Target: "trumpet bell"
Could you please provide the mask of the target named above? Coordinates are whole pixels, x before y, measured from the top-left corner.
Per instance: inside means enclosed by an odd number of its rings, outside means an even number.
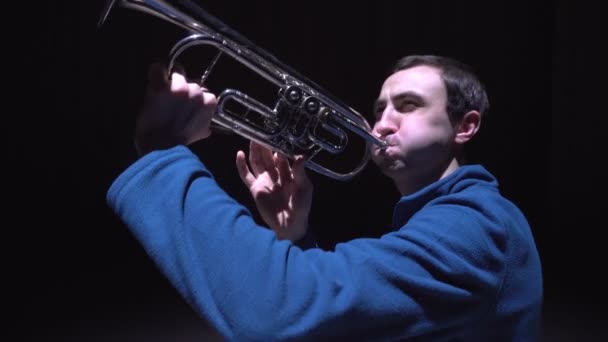
[[[218,104],[212,123],[223,131],[231,132],[265,146],[292,159],[299,155],[304,155],[307,168],[336,180],[349,180],[361,172],[370,159],[370,143],[383,147],[387,144],[373,135],[365,118],[325,90],[243,36],[191,1],[187,0],[166,1],[162,0],[110,0],[106,4],[99,21],[99,27],[106,22],[110,13],[119,6],[149,14],[180,27],[187,32],[187,36],[177,42],[168,54],[168,72],[172,70],[175,64],[191,65],[181,60],[192,58],[194,66],[203,64],[198,81],[217,94]]]

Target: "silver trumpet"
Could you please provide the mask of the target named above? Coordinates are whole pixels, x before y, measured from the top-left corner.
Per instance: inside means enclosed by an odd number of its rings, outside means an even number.
[[[168,73],[172,70],[179,56],[189,48],[199,45],[210,45],[218,50],[201,76],[201,84],[208,78],[221,56],[227,55],[278,87],[274,102],[269,106],[238,90],[227,88],[218,95],[217,110],[211,121],[219,128],[257,142],[291,159],[302,154],[306,160],[306,167],[314,171],[337,180],[349,180],[361,172],[370,159],[370,143],[383,148],[387,143],[374,136],[364,117],[282,62],[247,39],[190,0],[165,1],[161,0],[110,0],[105,4],[98,26],[105,22],[113,8],[122,7],[139,11],[152,15],[185,29],[190,35],[176,43],[171,50],[168,59]],[[352,168],[339,172],[324,166],[320,163],[322,153],[333,155],[341,154],[352,141],[349,137],[354,135],[363,139],[361,158]]]

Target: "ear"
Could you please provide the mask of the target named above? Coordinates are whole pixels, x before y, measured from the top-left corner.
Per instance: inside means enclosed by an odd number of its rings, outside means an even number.
[[[475,111],[469,111],[463,116],[458,125],[455,137],[455,143],[463,144],[472,139],[479,129],[481,121],[481,116],[479,112]]]

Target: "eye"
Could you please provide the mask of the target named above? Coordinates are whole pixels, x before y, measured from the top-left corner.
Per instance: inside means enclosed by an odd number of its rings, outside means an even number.
[[[400,100],[395,104],[395,108],[398,112],[403,113],[407,113],[416,110],[419,106],[419,105],[416,101],[409,99],[402,99],[404,100]]]

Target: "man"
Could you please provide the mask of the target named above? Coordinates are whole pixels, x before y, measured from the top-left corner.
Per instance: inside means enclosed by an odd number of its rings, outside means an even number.
[[[476,135],[489,100],[480,81],[459,62],[439,56],[412,56],[401,59],[384,83],[375,106],[373,133],[388,143],[386,149],[373,148],[373,158],[384,174],[391,178],[402,196],[394,209],[393,224],[397,229],[378,238],[361,238],[336,245],[332,252],[297,245],[306,234],[313,187],[304,170],[304,162],[300,157],[292,162],[257,145],[251,144],[248,166],[244,151],[238,151],[236,161],[239,174],[252,193],[260,213],[272,231],[256,225],[248,210],[232,199],[215,182],[212,173],[185,145],[207,137],[217,98],[213,94],[173,72],[170,83],[164,80],[162,70],[151,71],[150,89],[136,127],[135,141],[141,158],[120,175],[108,191],[108,203],[132,231],[157,264],[191,305],[227,339],[240,341],[309,340],[524,341],[537,340],[542,300],[542,277],[540,261],[529,225],[518,208],[499,193],[497,181],[482,165],[464,165],[464,145]]]

